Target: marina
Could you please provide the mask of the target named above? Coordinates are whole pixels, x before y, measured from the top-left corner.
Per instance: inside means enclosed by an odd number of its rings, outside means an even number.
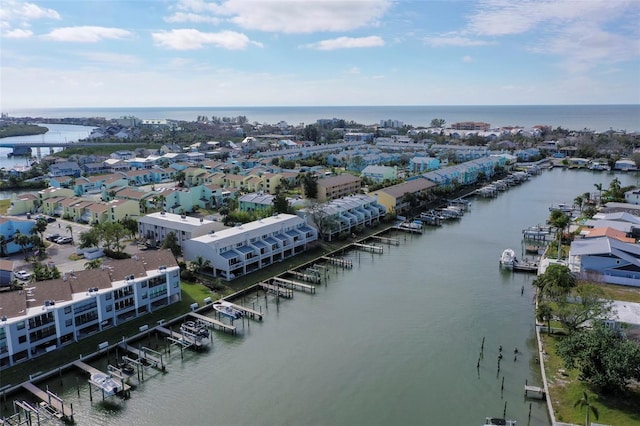
[[[69,405],[73,403],[76,417],[86,424],[196,424],[206,412],[214,413],[215,424],[423,424],[426,417],[435,424],[478,424],[484,415],[503,413],[502,419],[518,419],[518,424],[549,425],[544,402],[523,398],[523,384],[541,382],[536,356],[533,305],[532,275],[501,274],[496,266],[496,254],[513,243],[512,239],[523,228],[546,218],[549,201],[536,208],[522,201],[532,196],[562,199],[592,183],[579,180],[560,191],[551,184],[560,172],[550,171],[533,180],[524,191],[516,188],[499,197],[474,201],[474,214],[440,228],[425,229],[426,238],[406,238],[404,244],[389,247],[382,256],[360,256],[358,250],[346,250],[338,257],[327,256],[327,279],[330,285],[315,286],[316,295],[300,290],[295,299],[274,303],[284,293],[244,292],[242,305],[252,306],[252,312],[269,314],[269,320],[239,331],[241,336],[218,333],[210,336],[214,351],[184,351],[184,357],[166,356],[161,348],[145,344],[126,344],[122,347],[146,364],[154,363],[167,372],[144,382],[117,412],[100,409],[75,395],[74,374],[64,378],[63,387],[54,379],[46,384]],[[499,359],[502,346],[522,348],[516,359]],[[391,297],[402,307],[402,314],[386,320]],[[193,408],[179,411],[157,403],[166,398]],[[384,401],[401,399],[399,410],[389,410]],[[273,287],[293,296],[294,290],[262,282]],[[466,410],[457,410],[460,397],[468,401]],[[228,388],[220,393],[211,383],[225,383]],[[327,399],[324,404],[307,404],[320,398]],[[520,211],[512,212],[508,206],[521,206]],[[482,340],[481,360],[477,350]],[[202,309],[213,309],[203,301]],[[501,309],[486,309],[498,305]]]

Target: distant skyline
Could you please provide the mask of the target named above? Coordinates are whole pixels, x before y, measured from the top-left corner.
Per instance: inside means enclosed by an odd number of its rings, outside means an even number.
[[[114,107],[413,105],[495,105],[640,104],[640,0],[526,0],[434,1],[372,0],[154,0],[114,1],[54,0],[40,1],[0,0],[0,112],[29,108]]]

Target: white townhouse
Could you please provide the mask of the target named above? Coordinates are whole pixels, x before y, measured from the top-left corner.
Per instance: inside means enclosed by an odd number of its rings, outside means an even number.
[[[181,300],[180,271],[176,260],[169,249],[141,253],[129,259],[109,261],[100,269],[78,271],[64,274],[60,279],[30,283],[23,291],[0,292],[0,369],[15,365],[125,322]]]
[[[273,263],[282,261],[306,250],[317,240],[317,230],[308,224],[300,217],[288,214],[280,214],[231,228],[185,241],[183,247],[183,255],[186,262],[193,261],[200,257],[211,262],[214,276],[229,280],[256,271]]]
[[[162,211],[145,215],[138,220],[138,228],[140,236],[147,239],[158,242],[162,242],[171,231],[176,235],[176,241],[181,248],[185,241],[197,237],[210,233],[220,231],[227,228],[220,222],[165,212]]]

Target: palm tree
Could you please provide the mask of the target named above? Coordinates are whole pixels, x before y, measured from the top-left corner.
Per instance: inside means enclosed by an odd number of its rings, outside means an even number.
[[[562,237],[564,229],[571,223],[571,218],[565,213],[559,210],[555,210],[550,213],[549,221],[552,225],[558,229],[558,236],[557,234],[558,242],[558,259],[561,259],[561,253]]]
[[[20,245],[22,251],[25,256],[25,260],[28,260],[27,249],[26,251],[27,246],[31,243],[29,236],[20,232],[18,229],[15,234],[14,240],[16,244]]]
[[[595,187],[598,191],[598,203],[600,203],[603,187],[602,183],[598,183],[594,184]]]
[[[576,284],[576,278],[567,266],[556,264],[550,264],[544,273],[536,278],[533,283],[538,289],[538,300],[541,301],[545,296],[557,301],[567,295]]]
[[[581,213],[582,211],[582,209],[584,200],[582,196],[577,196],[574,200],[574,202],[578,207],[580,211]]]
[[[203,270],[203,269],[211,267],[211,263],[209,259],[205,260],[202,256],[198,256],[195,260],[190,263],[191,268],[193,272],[197,272]]]
[[[97,258],[86,262],[84,265],[85,269],[99,269],[102,264],[102,260],[101,258]]]
[[[550,322],[553,317],[553,310],[550,304],[539,301],[536,314],[538,321],[547,323],[547,334],[550,335],[551,333],[551,329]]]
[[[71,225],[69,223],[65,228],[68,233],[69,233],[72,240],[72,245],[73,243],[73,229]]]
[[[583,392],[583,397],[574,403],[574,408],[579,406],[581,408],[586,408],[586,413],[585,426],[590,426],[590,414],[592,411],[596,419],[598,419],[599,415],[597,408],[592,405],[589,400],[589,397],[586,391]]]

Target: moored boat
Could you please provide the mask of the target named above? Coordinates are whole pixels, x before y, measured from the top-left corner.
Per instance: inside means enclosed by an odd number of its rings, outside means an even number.
[[[243,316],[243,312],[235,307],[230,302],[222,301],[218,304],[214,304],[213,307],[216,311],[224,315],[233,319],[238,319]]]
[[[100,372],[92,373],[90,379],[92,383],[103,390],[105,395],[108,396],[114,395],[122,390],[122,386],[115,380],[110,376],[104,373]]]
[[[502,253],[500,257],[500,266],[501,266],[507,269],[513,269],[514,265],[517,263],[517,259],[514,250],[510,248],[506,248]]]
[[[516,421],[502,418],[488,417],[485,419],[485,423],[481,426],[516,426]]]

